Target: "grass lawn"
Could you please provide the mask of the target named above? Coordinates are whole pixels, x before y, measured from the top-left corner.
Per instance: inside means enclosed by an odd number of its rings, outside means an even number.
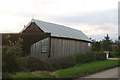
[[[70,68],[66,69],[58,70],[54,72],[49,72],[55,74],[56,76],[56,78],[76,78],[81,76],[85,76],[83,75],[96,72],[106,69],[111,68],[117,66],[118,66],[118,60],[107,60],[103,61],[98,61],[84,64],[75,66],[75,67]],[[19,73],[15,75],[11,75],[8,77],[13,78],[53,78],[51,77],[46,75],[40,74],[38,74],[33,72],[31,73]]]
[[[15,75],[9,75],[9,78],[50,78],[50,77],[45,75],[39,74],[33,72],[31,73],[19,73]]]
[[[54,72],[57,76],[55,77],[60,78],[74,78],[82,76],[86,75],[85,74],[97,72],[105,69],[111,68],[117,66],[118,66],[118,60],[108,60],[104,61],[100,61],[88,63],[80,65],[74,66],[76,67],[66,69],[60,70]]]

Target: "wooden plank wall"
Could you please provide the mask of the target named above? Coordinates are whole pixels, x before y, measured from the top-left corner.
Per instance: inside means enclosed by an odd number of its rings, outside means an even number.
[[[38,57],[41,59],[46,60],[53,60],[61,58],[68,56],[73,55],[77,53],[81,53],[90,51],[91,50],[91,46],[88,46],[88,42],[73,40],[65,39],[51,38],[52,39],[50,40],[50,38],[46,38],[37,42],[31,46],[31,56]],[[48,46],[47,47],[47,52],[45,52],[43,51],[42,53],[42,48],[44,51],[43,47],[44,49],[44,45]],[[51,40],[51,49],[50,51],[51,51],[49,54],[50,43]],[[49,55],[50,53],[50,58],[48,57]]]
[[[31,46],[31,55],[29,56],[39,57],[41,59],[47,60],[49,55],[49,50],[50,38],[46,38],[37,42]]]
[[[63,57],[72,55],[78,53],[87,52],[91,50],[91,46],[88,46],[88,42],[73,40],[65,39],[51,38],[51,59],[55,59],[62,58]],[[90,42],[89,44],[91,44]]]

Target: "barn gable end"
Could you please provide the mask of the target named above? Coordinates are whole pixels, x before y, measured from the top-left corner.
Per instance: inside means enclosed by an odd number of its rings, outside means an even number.
[[[44,31],[39,28],[41,27],[39,27],[33,22],[21,33],[44,33]]]

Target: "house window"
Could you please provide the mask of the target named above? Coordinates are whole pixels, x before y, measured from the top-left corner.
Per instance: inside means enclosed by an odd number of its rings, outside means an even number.
[[[91,46],[91,43],[88,43],[88,46]]]
[[[48,39],[44,39],[43,41],[42,39],[42,45],[41,52],[43,53],[47,53],[48,51]]]

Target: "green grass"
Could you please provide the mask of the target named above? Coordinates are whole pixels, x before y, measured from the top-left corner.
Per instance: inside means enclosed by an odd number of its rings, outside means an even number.
[[[100,61],[88,63],[82,65],[78,65],[72,68],[65,69],[56,71],[54,72],[57,76],[55,77],[60,78],[72,78],[85,75],[87,73],[92,73],[100,71],[106,69],[113,67],[118,66],[118,60],[107,60],[105,61]]]
[[[9,78],[50,78],[50,76],[42,75],[43,74],[31,73],[20,73],[13,75],[9,75]]]

